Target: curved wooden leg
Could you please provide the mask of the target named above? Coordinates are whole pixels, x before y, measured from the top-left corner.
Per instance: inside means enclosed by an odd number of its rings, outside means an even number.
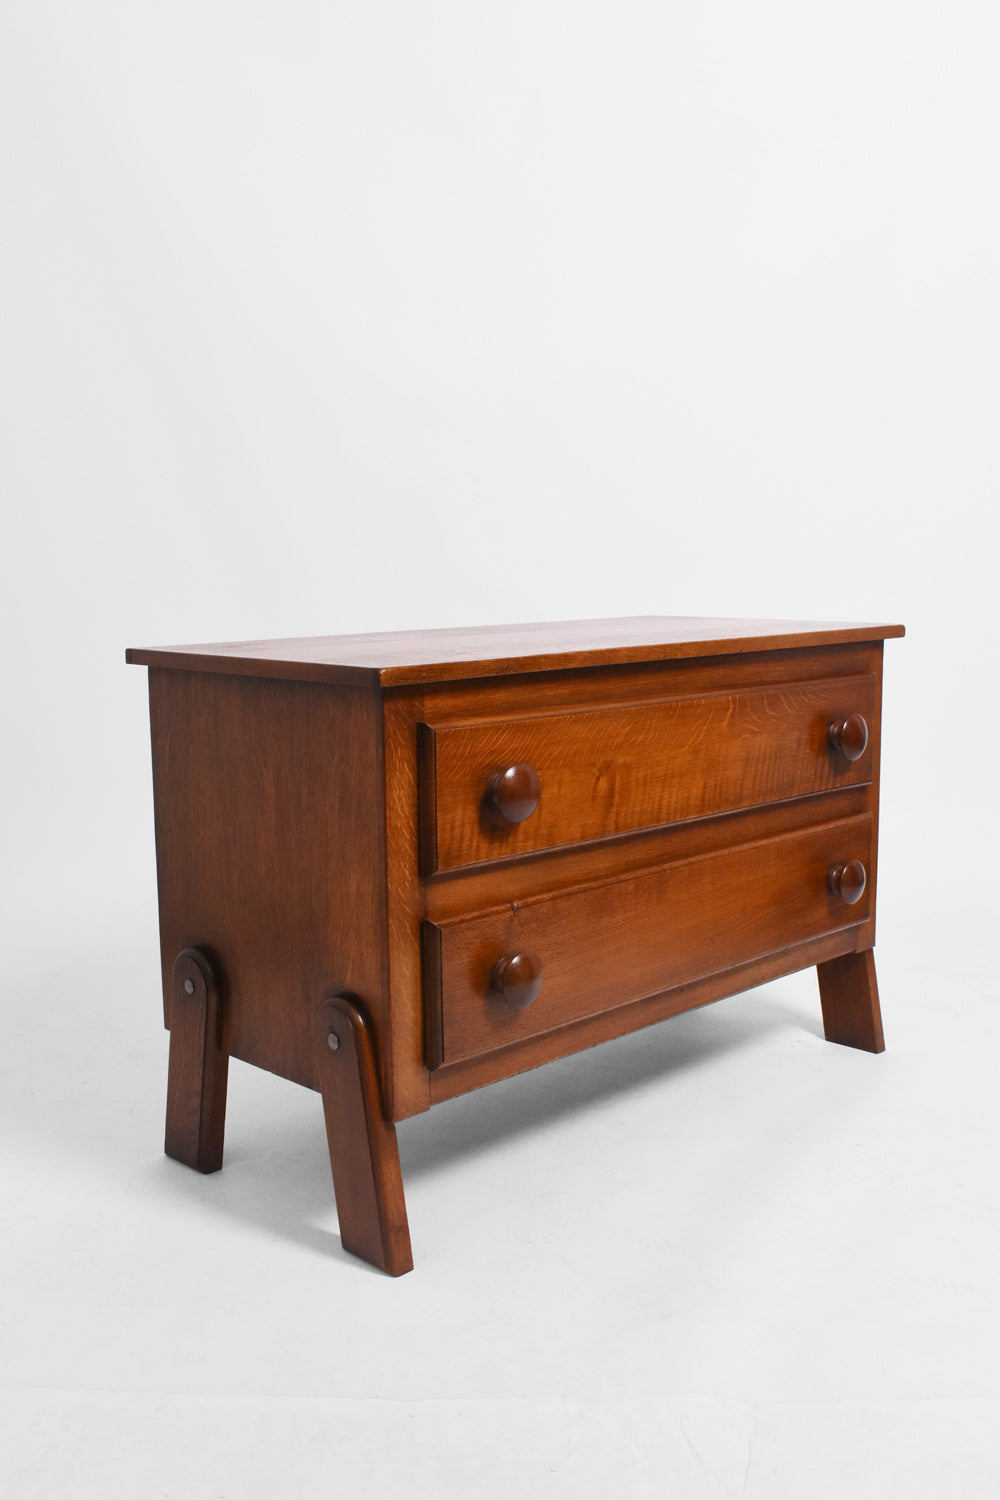
[[[846,954],[817,966],[825,1035],[827,1040],[876,1053],[885,1049],[873,951],[869,949],[862,952]]]
[[[321,1005],[318,1031],[319,1073],[342,1244],[345,1249],[396,1277],[413,1269],[395,1126],[383,1117],[372,1036],[368,1022],[354,997],[336,996]]]
[[[174,965],[170,1012],[170,1041],[165,1142],[165,1154],[206,1174],[222,1167],[228,1071],[228,1057],[221,1049],[221,1010],[218,986],[208,959],[199,949],[189,948],[180,952]]]

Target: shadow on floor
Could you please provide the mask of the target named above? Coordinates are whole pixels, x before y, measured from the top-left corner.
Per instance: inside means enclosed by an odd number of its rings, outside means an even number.
[[[783,1029],[805,1030],[822,1039],[818,1002],[815,1022],[804,1019],[799,1009],[781,1000],[781,980],[764,990],[747,992],[702,1009],[692,1011],[439,1105],[397,1127],[404,1180],[432,1173],[450,1163],[503,1145],[505,1141],[543,1129],[565,1117],[693,1069],[721,1055],[758,1042],[766,1033]]]
[[[125,955],[93,952],[89,964],[72,954],[31,975],[35,1005],[18,1007],[19,1033],[10,1040],[22,1063],[10,1069],[9,1087],[0,1093],[0,1114],[7,1143],[36,1157],[41,1171],[54,1152],[63,1163],[69,1154],[82,1172],[92,1173],[96,1205],[106,1189],[178,1197],[204,1205],[320,1254],[341,1256],[320,1096],[234,1063],[231,1074],[224,1171],[205,1177],[160,1156],[166,1076],[166,1038],[158,1039],[150,1017],[135,1008],[131,967]],[[439,1105],[397,1127],[404,1184],[435,1173],[616,1098],[657,1085],[780,1030],[821,1036],[818,996],[813,1017],[796,1000],[803,976],[793,976],[666,1021]],[[89,1020],[82,1040],[76,1028],[51,1029],[50,1018],[68,992]]]
[[[503,1149],[505,1142],[540,1131],[573,1114],[583,1113],[605,1101],[654,1086],[742,1047],[758,1044],[770,1032],[789,1030],[823,1036],[819,1020],[806,1020],[799,1008],[782,1000],[781,980],[773,985],[694,1011],[444,1103],[397,1126],[404,1185],[482,1153]],[[296,1101],[248,1122],[234,1099],[225,1170],[206,1179],[166,1159],[155,1168],[171,1191],[211,1203],[218,1210],[314,1251],[360,1263],[343,1251],[336,1231],[332,1187],[320,1097],[288,1087]]]

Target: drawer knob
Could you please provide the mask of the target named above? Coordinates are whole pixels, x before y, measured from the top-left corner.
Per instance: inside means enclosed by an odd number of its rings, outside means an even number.
[[[489,780],[489,798],[498,811],[511,823],[522,823],[534,812],[539,800],[541,787],[538,773],[530,763],[516,763],[494,774]]]
[[[501,957],[494,965],[491,974],[491,987],[500,993],[514,1009],[521,1010],[531,1005],[537,997],[542,986],[544,971],[541,959],[533,953],[524,952]]]
[[[867,881],[866,872],[862,863],[857,860],[851,860],[846,863],[832,867],[828,874],[828,888],[831,894],[838,895],[847,905],[852,905],[859,901],[864,893]]]
[[[860,714],[856,713],[830,724],[828,735],[830,745],[841,753],[850,762],[858,760],[866,750],[868,742],[868,728],[865,718]]]

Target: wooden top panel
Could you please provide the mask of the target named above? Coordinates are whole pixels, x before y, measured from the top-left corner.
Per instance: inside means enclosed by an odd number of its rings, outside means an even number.
[[[488,626],[152,648],[130,648],[125,659],[134,664],[222,673],[334,682],[356,682],[374,678],[384,686],[501,676],[522,672],[565,669],[883,639],[905,634],[902,625],[641,616],[627,618]]]

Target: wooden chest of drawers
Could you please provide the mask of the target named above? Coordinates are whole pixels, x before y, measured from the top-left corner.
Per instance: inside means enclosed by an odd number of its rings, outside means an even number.
[[[903,627],[641,617],[633,619],[135,650],[126,659],[148,666],[165,1018],[170,1031],[166,1152],[204,1172],[221,1167],[228,1058],[234,1056],[322,1092],[343,1246],[396,1275],[412,1267],[394,1124],[452,1096],[797,969],[817,965],[826,1037],[877,1052],[883,1045],[873,961],[882,643]]]

